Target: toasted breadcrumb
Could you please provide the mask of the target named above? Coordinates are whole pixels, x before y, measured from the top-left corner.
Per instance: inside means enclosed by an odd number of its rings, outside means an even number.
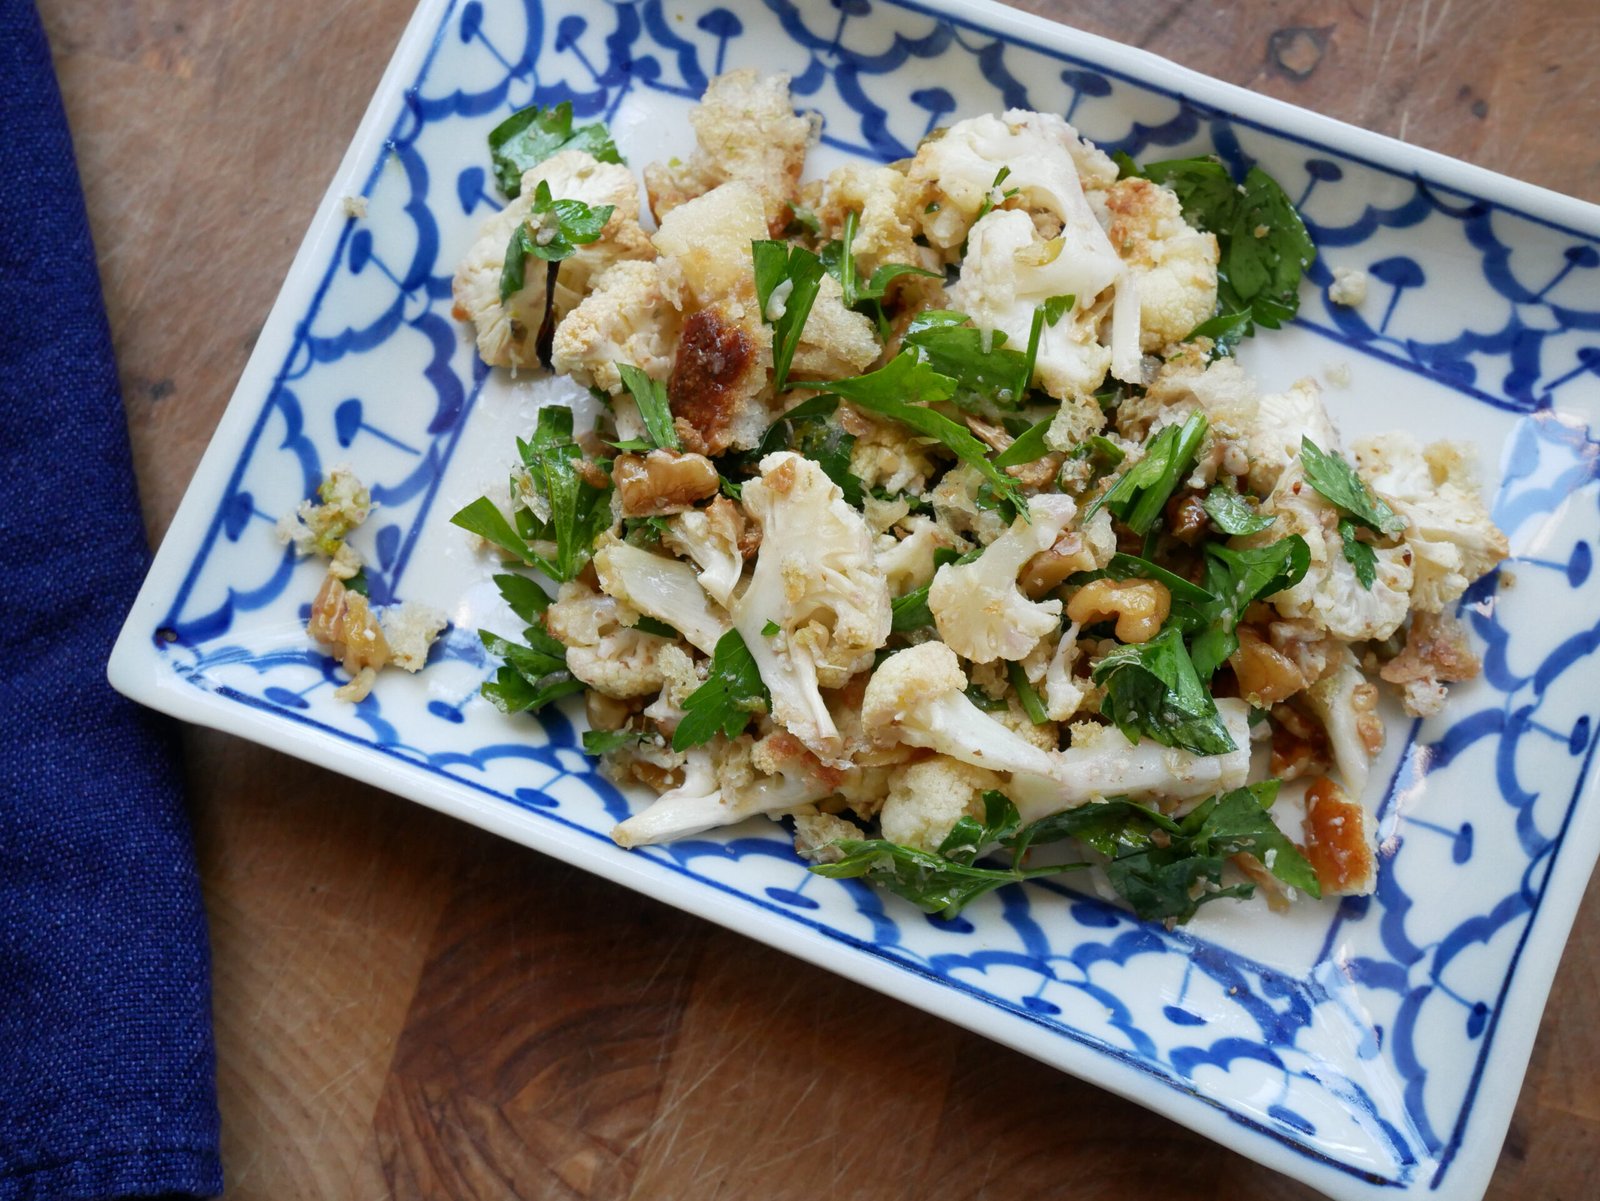
[[[1330,303],[1345,307],[1356,307],[1362,304],[1366,298],[1369,280],[1365,271],[1342,267],[1333,268],[1334,282],[1328,286],[1327,295]]]
[[[410,673],[416,673],[424,666],[432,643],[448,623],[448,618],[441,610],[413,601],[406,601],[384,608],[380,613],[380,623],[390,651],[389,662]]]
[[[760,193],[768,233],[779,237],[791,218],[790,204],[795,195],[807,151],[821,129],[820,117],[794,113],[787,74],[762,75],[751,68],[727,72],[713,79],[689,119],[696,132],[697,147],[687,162],[650,163],[644,173],[651,208],[658,220],[679,206],[732,179],[744,182]]]

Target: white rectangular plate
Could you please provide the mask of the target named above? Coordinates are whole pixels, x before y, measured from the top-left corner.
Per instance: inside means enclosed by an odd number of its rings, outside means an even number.
[[[111,682],[145,704],[317,761],[478,824],[890,993],[1132,1098],[1342,1199],[1437,1190],[1477,1198],[1492,1171],[1558,956],[1600,844],[1591,768],[1600,582],[1591,571],[1597,516],[1600,211],[1208,80],[1148,55],[999,8],[953,0],[777,0],[722,8],[713,0],[602,4],[579,0],[423,0],[330,190],[112,655]],[[1495,486],[1494,515],[1513,538],[1515,578],[1474,587],[1464,609],[1485,654],[1485,672],[1434,721],[1391,724],[1378,894],[1271,916],[1260,902],[1211,908],[1178,932],[1145,925],[1097,899],[1041,884],[988,897],[946,924],[858,884],[810,877],[771,822],[629,854],[606,837],[629,804],[574,746],[572,717],[505,718],[476,696],[488,667],[473,630],[514,626],[448,514],[503,478],[514,436],[561,385],[485,371],[449,310],[452,267],[491,208],[484,134],[516,106],[571,100],[579,117],[607,120],[634,167],[689,148],[685,113],[712,73],[743,65],[790,72],[798,101],[827,119],[815,172],[847,156],[900,159],[935,125],[1013,105],[1063,113],[1101,146],[1147,160],[1215,150],[1235,167],[1259,160],[1300,203],[1320,249],[1295,326],[1249,345],[1245,363],[1272,388],[1305,373],[1349,380],[1328,395],[1345,435],[1398,427],[1473,441]],[[455,624],[420,677],[386,673],[365,703],[348,706],[331,697],[340,675],[302,632],[320,567],[292,562],[271,524],[311,492],[327,467],[348,460],[381,506],[359,536],[377,602],[402,597],[445,607]],[[1341,310],[1324,299],[1333,266],[1366,269],[1373,284],[1362,306]],[[366,218],[345,216],[344,195],[367,197]]]

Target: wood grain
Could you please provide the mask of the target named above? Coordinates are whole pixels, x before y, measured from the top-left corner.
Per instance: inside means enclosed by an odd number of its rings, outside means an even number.
[[[876,994],[478,831],[253,745],[196,730],[187,734],[191,801],[213,934],[224,1157],[235,1198],[1024,1198],[1308,1198],[1310,1191],[1132,1105]],[[305,228],[410,12],[407,3],[213,0],[41,0],[75,134],[116,342],[149,530],[159,540],[230,393]],[[1274,96],[1590,200],[1600,200],[1600,25],[1592,0],[1251,1],[1228,4],[1033,1],[1034,10]],[[1490,1195],[1498,1201],[1600,1197],[1600,895],[1590,894],[1563,960]]]

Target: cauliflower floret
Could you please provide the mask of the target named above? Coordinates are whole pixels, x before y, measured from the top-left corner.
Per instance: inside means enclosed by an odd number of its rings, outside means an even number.
[[[910,502],[903,496],[892,499],[881,499],[866,492],[862,499],[862,515],[869,529],[878,539],[875,545],[880,548],[885,545],[881,536],[909,516],[911,509]]]
[[[1127,395],[1117,409],[1116,427],[1125,436],[1140,442],[1166,425],[1182,423],[1197,407],[1205,412],[1211,427],[1207,436],[1247,442],[1257,423],[1260,400],[1258,387],[1231,356],[1207,362],[1186,356],[1170,360],[1159,370],[1143,395]],[[1298,451],[1298,439],[1292,449]],[[1270,490],[1270,481],[1262,491]]]
[[[688,115],[697,137],[697,146],[688,162],[651,163],[643,172],[652,210],[659,220],[688,201],[732,179],[744,182],[760,193],[765,216],[764,229],[758,236],[780,236],[791,218],[790,205],[804,167],[806,153],[820,130],[821,120],[817,115],[799,116],[794,112],[787,73],[763,75],[752,69],[740,69],[712,78],[699,103]]]
[[[1248,705],[1235,699],[1219,699],[1216,708],[1236,747],[1223,755],[1199,755],[1146,740],[1130,745],[1117,729],[1084,722],[1072,728],[1073,742],[1067,751],[1047,750],[983,713],[963,694],[968,682],[953,651],[941,643],[927,642],[892,655],[879,666],[869,681],[862,701],[862,727],[881,744],[924,747],[974,766],[1013,774],[1008,791],[1027,822],[1104,796],[1119,795],[1191,799],[1242,785],[1249,771]]]
[[[429,649],[439,633],[448,625],[448,617],[441,610],[413,601],[407,601],[385,607],[378,617],[389,648],[389,662],[411,673],[416,673],[425,665]]]
[[[1062,402],[1099,409],[1091,395],[1103,382],[1111,360],[1111,350],[1099,343],[1096,322],[1087,312],[1098,293],[1111,284],[1116,272],[1101,270],[1086,281],[1068,250],[1050,251],[1051,243],[1039,243],[1033,221],[1024,212],[998,209],[983,217],[973,228],[958,282],[949,289],[951,306],[968,314],[979,329],[1004,331],[1011,346],[1027,347],[1034,310],[1051,296],[1075,294],[1079,302],[1055,324],[1043,327],[1034,370],[1034,381]],[[1098,269],[1098,260],[1089,260]]]
[[[319,504],[303,499],[295,513],[283,515],[276,526],[279,542],[293,545],[297,555],[304,557],[318,552],[334,560],[339,579],[349,579],[360,567],[359,556],[344,543],[348,535],[365,521],[372,508],[370,493],[357,477],[349,463],[334,466],[318,487]]]
[[[1140,304],[1141,344],[1146,352],[1155,352],[1182,340],[1216,310],[1218,246],[1214,234],[1197,231],[1185,222],[1177,196],[1169,189],[1142,178],[1134,177],[1119,181],[1093,198],[1103,204],[1109,242],[1133,272]]]
[[[1375,547],[1376,577],[1370,590],[1362,586],[1344,552],[1338,529],[1339,511],[1308,484],[1298,453],[1261,506],[1261,514],[1277,518],[1269,530],[1236,541],[1243,546],[1260,545],[1299,533],[1309,548],[1309,567],[1303,579],[1293,587],[1266,599],[1286,618],[1306,619],[1344,641],[1383,640],[1395,632],[1407,616],[1413,579],[1407,547]]]
[[[792,378],[838,379],[862,373],[878,358],[881,350],[872,321],[866,316],[844,308],[841,286],[831,275],[824,275],[798,342],[791,367]]]
[[[636,611],[614,597],[600,593],[577,581],[562,583],[556,598],[545,612],[546,629],[567,647],[567,665],[572,674],[591,688],[612,697],[629,698],[649,695],[662,689],[664,678],[658,662],[659,652],[672,640],[632,629],[629,623],[637,619]]]
[[[1323,404],[1319,384],[1307,376],[1282,393],[1261,395],[1256,384],[1231,357],[1208,362],[1186,355],[1167,362],[1157,374],[1143,396],[1126,397],[1117,410],[1117,427],[1125,436],[1142,440],[1165,426],[1185,420],[1197,407],[1206,413],[1210,426],[1198,460],[1211,463],[1211,478],[1221,466],[1233,475],[1246,475],[1249,488],[1260,496],[1270,492],[1289,463],[1297,456],[1304,436],[1331,453],[1339,450],[1340,439]]]
[[[1384,745],[1384,728],[1376,710],[1377,688],[1366,680],[1348,649],[1341,649],[1337,665],[1309,689],[1305,697],[1326,730],[1335,761],[1347,792],[1358,799],[1364,792],[1371,762]]]
[[[743,515],[730,499],[719,497],[704,509],[692,509],[670,518],[662,540],[669,549],[694,561],[699,570],[698,580],[701,586],[719,605],[728,606],[743,572],[744,560],[740,544],[745,532]]]
[[[726,612],[709,598],[690,563],[643,550],[608,534],[598,541],[592,561],[602,590],[631,608],[674,627],[690,643],[707,655],[714,653],[716,643],[731,626]]]
[[[967,535],[981,544],[990,544],[1008,530],[1009,524],[998,508],[982,508],[977,503],[977,495],[985,480],[983,474],[969,464],[960,464],[946,472],[934,489],[930,498],[938,521],[954,535]]]
[[[698,665],[693,657],[677,643],[671,643],[661,648],[657,656],[657,666],[663,677],[663,686],[657,698],[642,711],[642,716],[655,723],[658,729],[670,739],[685,714],[684,705],[688,697],[703,684],[708,670],[709,660],[701,660]]]
[[[901,169],[852,162],[835,169],[822,184],[816,212],[829,236],[840,237],[848,214],[851,210],[860,214],[851,250],[859,270],[868,277],[880,267],[891,264],[905,264],[936,271],[940,270],[940,256],[930,248],[917,243],[920,213],[919,190]],[[933,280],[902,276],[905,282],[919,287],[938,284]]]
[[[913,515],[900,522],[905,535],[897,540],[892,534],[880,535],[876,552],[877,562],[885,577],[891,596],[898,598],[930,582],[935,572],[934,553],[941,548],[956,549],[961,543],[933,520],[923,515]]]
[[[731,741],[719,739],[708,747],[689,751],[684,783],[658,797],[647,809],[614,827],[612,837],[620,846],[630,847],[670,841],[736,823],[759,813],[775,816],[822,799],[833,792],[839,773],[829,771],[786,734],[778,733],[756,742],[747,736]]]
[[[1027,519],[1019,517],[1005,534],[991,543],[975,561],[965,564],[945,564],[935,575],[929,591],[929,605],[941,638],[959,654],[979,664],[999,659],[1015,660],[1024,658],[1044,636],[1057,628],[1062,606],[1060,600],[1032,601],[1018,588],[1018,575],[1033,556],[1051,547],[1077,511],[1071,499],[1054,493],[1032,498]]]
[[[1061,226],[1077,223],[1089,237],[1088,221],[1111,258],[1116,258],[1085,199],[1084,186],[1104,187],[1116,180],[1117,168],[1104,153],[1089,145],[1059,116],[1013,109],[998,117],[988,114],[959,122],[921,145],[907,173],[909,182],[918,189],[919,218],[924,234],[933,247],[954,251],[966,237],[986,200],[993,206],[1005,201],[1004,193],[1015,189],[1014,206],[1051,217]],[[995,189],[995,177],[1003,167],[1009,170],[999,189]]]
[[[888,792],[879,815],[881,834],[885,840],[935,853],[961,816],[983,817],[982,793],[1002,787],[1002,778],[996,773],[939,755],[897,768],[890,778]]]
[[[678,312],[664,299],[658,262],[629,260],[614,264],[596,278],[593,289],[556,327],[551,358],[555,372],[572,376],[579,384],[617,394],[623,389],[617,363],[631,364],[655,379],[664,381],[672,369],[675,347],[681,325]]]
[[[578,200],[592,207],[611,205],[615,208],[598,241],[581,247],[560,265],[554,307],[558,319],[569,313],[589,290],[593,277],[620,260],[651,258],[650,241],[639,224],[638,183],[625,165],[601,163],[586,152],[571,150],[557,154],[524,172],[519,196],[486,222],[458,269],[453,282],[454,316],[476,323],[479,355],[490,366],[517,367],[536,363],[534,339],[544,317],[546,272],[542,263],[527,267],[524,287],[502,303],[499,291],[507,247],[515,228],[530,218],[538,183],[548,184],[552,198]]]
[[[969,240],[960,283],[951,292],[951,303],[987,329],[1002,328],[1013,342],[1026,344],[1033,307],[1048,297],[1072,294],[1079,314],[1088,312],[1107,289],[1116,286],[1109,363],[1118,379],[1141,382],[1138,289],[1132,275],[1119,258],[1085,195],[1085,180],[1102,188],[1115,179],[1115,167],[1059,116],[1010,109],[1003,117],[986,115],[958,123],[939,138],[923,143],[907,174],[925,197],[923,228],[932,246],[949,249]],[[1092,372],[1075,363],[1076,323],[1064,319],[1043,334],[1036,377],[1059,399],[1072,399]],[[985,200],[997,208],[979,220]],[[1002,167],[1009,172],[997,189],[995,180]]]
[[[646,809],[614,827],[610,835],[618,845],[627,848],[667,841],[740,820],[745,816],[723,801],[712,748],[698,747],[688,751],[681,784],[663,793]],[[720,751],[728,744],[714,744]]]
[[[1298,458],[1303,438],[1308,438],[1327,453],[1337,453],[1342,442],[1322,401],[1320,385],[1310,377],[1295,382],[1285,393],[1261,395],[1254,423],[1249,430],[1247,451],[1249,460],[1248,484],[1257,494],[1266,495],[1278,482],[1287,467]]]
[[[1206,414],[1210,425],[1198,459],[1208,482],[1223,468],[1229,475],[1246,476],[1250,489],[1261,496],[1271,491],[1285,467],[1299,452],[1302,436],[1308,436],[1326,451],[1337,452],[1341,442],[1323,405],[1318,384],[1311,378],[1301,379],[1283,393],[1262,396],[1256,384],[1231,357],[1209,361],[1186,353],[1164,363],[1142,396],[1127,396],[1117,408],[1116,427],[1126,437],[1141,441],[1167,425],[1180,423],[1198,408]]]
[[[818,689],[842,687],[851,676],[870,667],[874,651],[888,639],[891,617],[887,583],[873,556],[871,532],[817,463],[790,452],[777,452],[760,460],[761,478],[745,483],[742,498],[746,513],[761,527],[762,541],[750,583],[731,609],[732,616],[773,698],[773,718],[828,764],[842,761],[840,735]],[[779,627],[775,634],[762,633],[770,621]]]
[[[1425,448],[1409,433],[1397,432],[1357,442],[1353,448],[1358,466],[1370,486],[1383,496],[1408,523],[1402,538],[1413,553],[1412,607],[1421,612],[1440,613],[1456,602],[1470,584],[1490,570],[1509,553],[1509,543],[1485,509],[1474,474],[1469,449],[1444,441]]]
[[[1238,699],[1224,698],[1216,700],[1219,715],[1236,748],[1221,755],[1202,755],[1143,739],[1132,745],[1116,728],[1083,721],[1071,726],[1071,746],[1056,754],[1055,772],[1044,778],[1031,774],[1014,776],[1009,791],[1025,823],[1098,799],[1124,794],[1137,799],[1196,800],[1244,785],[1250,768],[1249,706]]]
[[[841,425],[857,439],[851,449],[850,471],[860,479],[865,489],[882,488],[891,493],[910,492],[921,493],[938,468],[930,452],[934,444],[931,440],[906,436],[904,431],[886,422],[874,420],[856,410],[845,407],[840,414]]]
[[[1043,698],[1045,702],[1047,715],[1054,723],[1068,721],[1082,708],[1091,686],[1087,678],[1080,679],[1072,672],[1080,656],[1077,642],[1080,630],[1079,623],[1073,622],[1063,631],[1050,656],[1044,678]]]
[[[968,682],[954,651],[941,642],[925,642],[887,657],[873,672],[863,696],[860,715],[864,732],[880,745],[903,745],[928,748],[972,766],[1050,777],[1055,770],[1055,753],[1040,748],[980,710],[964,693]]]

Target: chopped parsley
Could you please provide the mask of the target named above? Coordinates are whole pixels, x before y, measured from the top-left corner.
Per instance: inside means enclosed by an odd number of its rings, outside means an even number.
[[[566,648],[544,628],[539,618],[549,600],[537,583],[522,576],[501,573],[493,578],[502,596],[515,613],[526,623],[523,645],[481,629],[479,638],[487,651],[503,660],[494,677],[481,685],[481,694],[504,713],[536,712],[560,697],[582,691],[586,686],[566,669]]]
[[[1013,390],[1013,395],[1020,400],[1031,388],[1040,344],[1045,326],[1054,327],[1064,312],[1076,302],[1073,295],[1050,297],[1035,309],[1031,321],[1029,338],[1022,368],[1017,382]]]
[[[1237,747],[1224,725],[1210,693],[1206,690],[1186,649],[1181,630],[1170,624],[1156,637],[1144,643],[1119,646],[1094,666],[1091,679],[1106,688],[1100,711],[1134,744],[1144,735],[1166,746],[1186,749],[1201,755],[1225,754]]]
[[[618,362],[616,366],[621,380],[633,398],[652,444],[658,448],[675,451],[682,450],[664,385],[634,365]]]
[[[999,791],[988,791],[983,796],[985,812],[982,820],[967,816],[960,818],[935,853],[884,840],[839,840],[832,844],[843,853],[838,862],[813,864],[811,872],[833,878],[865,878],[929,912],[952,918],[975,899],[997,888],[1031,878],[1084,869],[1086,863],[1022,868],[1019,855],[1009,868],[976,867],[973,862],[984,847],[1013,836],[1020,822],[1015,805]]]
[[[1029,879],[1084,869],[1082,862],[1026,867],[1027,854],[1035,846],[1071,840],[1107,858],[1104,869],[1112,886],[1142,920],[1181,923],[1191,919],[1201,906],[1222,897],[1249,897],[1255,888],[1248,880],[1225,886],[1221,882],[1229,858],[1247,852],[1283,883],[1317,898],[1321,893],[1314,870],[1292,841],[1278,829],[1268,813],[1278,788],[1277,781],[1267,781],[1208,798],[1180,820],[1120,797],[1071,808],[1022,827],[1015,805],[999,791],[984,793],[984,817],[962,816],[934,853],[882,840],[840,840],[832,844],[843,854],[839,862],[812,865],[812,873],[835,878],[866,878],[928,911],[952,918],[975,899],[999,887]],[[996,846],[1010,853],[1010,866],[978,867],[974,861],[985,848]]]
[[[1276,520],[1275,516],[1262,514],[1246,498],[1233,488],[1219,484],[1212,488],[1202,502],[1203,507],[1211,521],[1222,533],[1233,536],[1254,534],[1270,527]]]
[[[585,753],[596,757],[628,747],[645,743],[653,740],[655,736],[648,731],[639,729],[624,728],[612,731],[592,730],[585,731],[582,737],[582,748]]]
[[[739,736],[755,714],[770,709],[770,693],[761,678],[755,662],[737,629],[730,629],[716,643],[707,679],[684,702],[685,713],[673,735],[672,748],[679,752],[710,741],[720,733],[731,740]]]
[[[1374,494],[1352,466],[1342,456],[1325,452],[1308,438],[1302,437],[1301,458],[1307,482],[1320,494],[1354,522],[1378,534],[1391,536],[1403,533],[1407,523],[1385,502]]]
[[[1375,583],[1377,563],[1375,549],[1358,539],[1358,531],[1354,522],[1347,518],[1339,521],[1337,529],[1342,545],[1343,555],[1351,565],[1359,582],[1364,589],[1370,591]]]
[[[983,331],[974,326],[966,314],[948,310],[929,310],[915,315],[902,341],[905,347],[914,348],[921,360],[954,382],[948,398],[962,409],[987,414],[1018,409],[1024,397],[1016,390],[1028,363],[1026,354],[1008,347],[1004,331]]]
[[[1325,452],[1308,438],[1302,437],[1301,458],[1307,482],[1340,512],[1338,531],[1345,559],[1350,563],[1361,586],[1370,591],[1376,581],[1377,560],[1374,548],[1358,539],[1358,526],[1381,536],[1396,536],[1406,529],[1406,521],[1370,489],[1355,470],[1342,456]]]
[[[1202,904],[1224,897],[1249,897],[1254,887],[1248,881],[1222,886],[1225,863],[1235,854],[1249,853],[1284,884],[1319,898],[1320,888],[1314,870],[1293,842],[1275,825],[1268,812],[1277,794],[1278,781],[1270,780],[1208,798],[1180,820],[1120,797],[1061,811],[1022,829],[1007,842],[1019,856],[1030,846],[1067,839],[1078,841],[1110,859],[1104,866],[1108,881],[1141,919],[1181,923],[1192,918]]]
[[[1000,191],[1000,204],[1018,194],[1018,188],[1001,191],[1002,186],[1011,173],[1010,166],[1002,166],[997,173],[991,186],[980,205],[973,222],[974,226],[998,205],[994,194]],[[964,258],[968,248],[968,240],[964,239],[960,248],[960,256]]]
[[[515,558],[561,583],[574,578],[589,561],[594,540],[611,524],[610,488],[593,485],[574,466],[584,456],[572,436],[573,412],[565,406],[550,405],[540,409],[532,439],[517,441],[528,484],[550,516],[543,520],[519,500],[519,490],[513,482],[512,501],[515,528],[488,497],[480,497],[453,515],[451,522],[491,542]],[[554,543],[553,556],[532,544],[536,543]]]
[[[1032,683],[1028,680],[1025,670],[1019,661],[1008,661],[1007,666],[1008,679],[1023,710],[1033,724],[1042,725],[1049,721],[1045,705]]]
[[[840,239],[829,243],[821,249],[821,258],[825,268],[840,284],[844,307],[863,313],[873,319],[881,340],[887,340],[891,332],[890,322],[882,304],[893,281],[907,274],[942,279],[942,273],[903,263],[891,263],[880,265],[865,284],[861,282],[854,258],[854,242],[860,215],[852,209],[846,213]]]
[[[1275,330],[1297,313],[1300,277],[1316,256],[1315,246],[1292,203],[1275,180],[1258,166],[1251,167],[1241,182],[1236,182],[1226,166],[1215,157],[1206,156],[1151,163],[1141,169],[1123,153],[1117,159],[1122,177],[1138,175],[1171,188],[1178,196],[1186,221],[1215,235],[1219,246],[1219,312],[1189,335],[1212,337],[1219,353],[1231,353],[1232,347],[1258,325]]]
[[[763,321],[773,328],[774,394],[781,394],[788,385],[788,374],[806,322],[819,290],[825,267],[818,255],[804,248],[773,240],[755,240],[752,244],[756,293]]]
[[[1028,463],[1044,457],[1050,450],[1046,438],[1047,433],[1053,421],[1053,417],[1046,417],[1015,438],[1011,445],[995,457],[993,461],[996,467],[1004,468]]]
[[[1015,480],[995,466],[988,458],[988,448],[964,427],[918,401],[937,401],[949,399],[956,383],[910,351],[904,350],[885,366],[867,374],[824,383],[803,383],[795,386],[822,389],[851,401],[857,406],[888,417],[925,436],[939,441],[962,461],[975,467],[993,486],[997,494],[1021,515],[1027,515],[1027,502]]]
[[[1214,598],[1203,607],[1199,630],[1191,645],[1192,664],[1201,679],[1207,679],[1239,646],[1235,630],[1249,604],[1297,585],[1304,577],[1310,562],[1309,547],[1300,535],[1291,535],[1265,546],[1237,550],[1215,542],[1206,544],[1206,589]]]
[[[532,256],[553,265],[571,256],[579,246],[597,242],[614,211],[613,205],[590,206],[579,200],[553,198],[547,181],[539,181],[528,219],[518,224],[509,241],[500,282],[500,299],[502,304],[525,286],[525,258]]]
[[[504,258],[499,288],[502,305],[525,286],[526,260],[531,257],[545,261],[547,266],[543,316],[535,341],[538,360],[547,370],[551,368],[551,353],[555,323],[555,288],[560,262],[574,254],[578,246],[592,243],[599,239],[614,210],[612,205],[592,207],[578,200],[552,198],[548,182],[540,180],[528,218],[517,225],[510,238]]]
[[[817,462],[824,472],[840,489],[846,501],[854,507],[860,508],[864,500],[863,484],[850,467],[856,437],[828,419],[837,411],[838,396],[824,395],[811,398],[791,408],[769,426],[761,441],[753,451],[741,452],[724,460],[729,469],[736,471],[753,468],[765,455],[784,449],[790,449]]]
[[[681,632],[671,625],[648,615],[641,615],[634,623],[632,628],[644,633],[674,640],[683,638]]]
[[[538,622],[550,603],[550,597],[537,582],[525,576],[507,573],[491,577],[502,597],[515,614],[526,623],[533,624]]]
[[[1121,476],[1109,489],[1087,507],[1084,516],[1085,521],[1102,506],[1108,509],[1135,533],[1142,536],[1149,532],[1192,465],[1208,426],[1205,414],[1197,409],[1182,425],[1167,425],[1146,443],[1144,456]]]
[[[621,164],[623,160],[604,124],[596,123],[574,128],[572,106],[569,100],[550,107],[534,105],[515,112],[489,131],[488,142],[495,176],[501,190],[508,198],[516,198],[520,193],[522,176],[528,169],[564,150],[583,150],[602,162]]]

